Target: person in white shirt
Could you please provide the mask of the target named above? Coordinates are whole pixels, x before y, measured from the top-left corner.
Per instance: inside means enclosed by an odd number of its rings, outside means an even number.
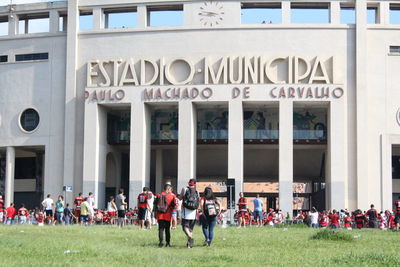
[[[190,179],[187,187],[182,188],[180,196],[180,199],[183,200],[182,205],[183,205],[182,210],[182,223],[181,223],[183,231],[188,238],[187,247],[192,249],[194,242],[193,235],[193,231],[196,221],[197,210],[199,206],[200,202],[200,198],[199,194],[196,189],[196,179]]]
[[[145,224],[147,224],[147,229],[151,229],[152,223],[152,217],[153,212],[154,198],[155,198],[153,193],[152,193],[149,188],[147,192],[148,197],[147,202],[147,208],[145,218]]]
[[[45,214],[46,217],[50,217],[50,223],[52,223],[53,219],[53,212],[54,202],[52,198],[51,200],[51,195],[49,194],[48,193],[47,198],[44,199],[41,204],[42,204],[43,208],[44,208]]]
[[[110,199],[108,203],[107,204],[107,209],[108,215],[109,215],[111,219],[110,221],[113,226],[115,223],[117,209],[117,205],[116,207],[114,196],[110,196]]]
[[[309,214],[311,227],[314,228],[318,228],[318,224],[319,214],[315,208],[316,207],[313,207],[310,212]]]
[[[92,192],[89,192],[89,194],[87,198],[87,201],[89,205],[89,212],[90,222],[93,223],[94,215],[94,203],[95,205],[94,197]]]

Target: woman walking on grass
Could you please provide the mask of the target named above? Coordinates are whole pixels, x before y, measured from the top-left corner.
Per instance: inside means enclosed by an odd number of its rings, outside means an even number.
[[[210,187],[206,187],[204,191],[204,196],[201,200],[200,205],[201,210],[202,208],[202,216],[201,214],[200,219],[202,226],[202,228],[205,239],[204,246],[211,246],[214,235],[214,229],[217,223],[217,219],[220,208],[220,204],[214,196],[212,189]]]

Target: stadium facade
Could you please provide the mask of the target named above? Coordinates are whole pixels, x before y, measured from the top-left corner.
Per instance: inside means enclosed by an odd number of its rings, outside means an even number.
[[[192,1],[73,0],[66,2],[53,2],[0,6],[0,24],[8,30],[0,39],[0,186],[7,202],[25,203],[34,207],[45,194],[65,194],[69,203],[78,192],[94,192],[98,207],[104,207],[107,197],[114,194],[118,187],[125,188],[131,205],[143,186],[150,186],[153,191],[160,191],[163,183],[169,182],[178,188],[185,185],[189,178],[197,177],[200,189],[210,184],[222,199],[229,197],[233,184],[235,196],[242,190],[250,198],[259,193],[267,206],[288,211],[316,206],[320,209],[343,208],[366,208],[373,202],[378,209],[389,209],[400,192],[400,89],[400,26],[390,23],[400,7],[395,1]],[[327,9],[328,22],[323,24],[292,23],[291,19],[295,10]],[[253,10],[279,11],[280,20],[243,24],[241,13]],[[182,24],[173,26],[156,26],[155,18],[164,11],[173,11],[181,16]],[[122,14],[135,19],[133,27],[113,27],[115,18]],[[48,31],[34,34],[32,26],[38,21],[48,21]],[[342,23],[343,12],[354,12],[354,24]],[[91,25],[84,29],[81,24],[85,21]],[[374,22],[367,23],[372,13]]]

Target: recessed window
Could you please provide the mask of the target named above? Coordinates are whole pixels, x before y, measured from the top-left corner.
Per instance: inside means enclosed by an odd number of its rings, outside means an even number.
[[[79,29],[82,30],[89,30],[93,29],[93,14],[91,10],[89,11],[80,11],[79,24]]]
[[[396,55],[400,55],[400,46],[390,46],[389,49],[390,54]]]
[[[38,112],[34,109],[33,108],[29,108],[22,112],[20,118],[20,125],[23,130],[27,132],[31,132],[37,129],[38,125],[39,125],[40,119]]]
[[[136,7],[124,7],[126,8],[110,9],[104,9],[103,13],[104,15],[104,28],[129,28],[136,27],[137,25],[137,12]]]
[[[155,6],[149,7],[147,8],[149,21],[148,19],[148,26],[178,26],[183,25],[183,6],[181,5],[173,5],[171,6]]]
[[[310,23],[321,24],[330,22],[329,13],[329,3],[291,3],[291,23]]]
[[[378,21],[378,8],[373,6],[369,6],[371,7],[367,7],[367,24],[376,24]]]
[[[0,17],[0,36],[3,36],[8,35],[8,17]]]
[[[45,13],[41,14],[34,14],[20,15],[18,16],[19,20],[19,24],[18,33],[21,34],[36,33],[49,32],[49,15],[48,13]]]
[[[390,24],[400,24],[400,5],[396,4],[390,4]]]
[[[0,55],[0,63],[8,62],[8,56],[6,55]]]
[[[61,32],[66,32],[67,30],[67,14],[64,13],[60,13],[59,16],[59,29],[57,29]]]
[[[20,54],[15,56],[15,61],[26,61],[43,60],[47,60],[48,58],[48,53],[34,53],[32,54]]]
[[[340,23],[343,24],[355,24],[355,8],[351,6],[341,6],[340,15]]]
[[[280,24],[282,19],[281,10],[281,3],[243,3],[241,11],[241,24]]]

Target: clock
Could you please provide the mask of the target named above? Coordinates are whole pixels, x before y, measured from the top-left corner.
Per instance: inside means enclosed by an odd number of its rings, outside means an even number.
[[[211,27],[220,25],[222,23],[224,16],[224,11],[223,6],[221,3],[214,1],[206,1],[200,6],[198,14],[199,20],[202,26],[207,26]]]

